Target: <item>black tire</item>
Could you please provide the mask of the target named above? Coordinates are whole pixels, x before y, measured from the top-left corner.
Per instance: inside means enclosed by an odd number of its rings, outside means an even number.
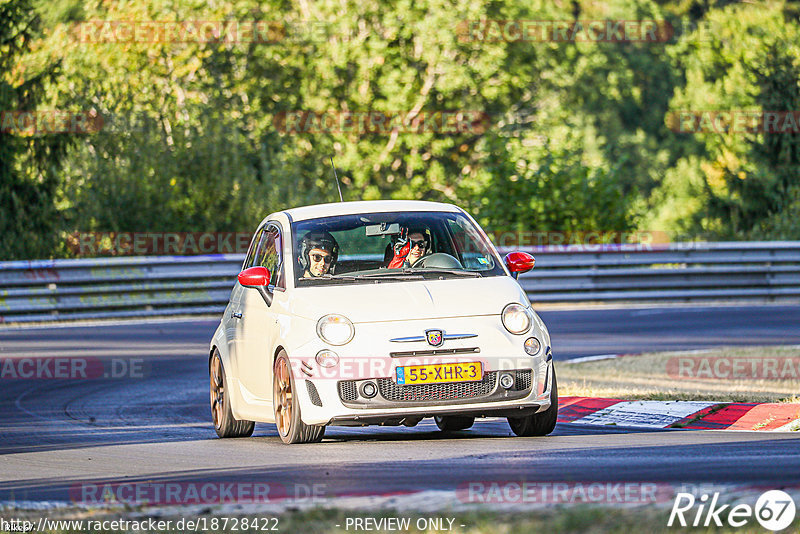
[[[275,362],[273,372],[273,403],[277,430],[282,441],[287,444],[320,442],[324,435],[325,425],[307,425],[302,421],[298,397],[294,393],[296,389],[288,357],[285,352],[281,350]]]
[[[549,434],[554,430],[557,420],[558,404],[557,381],[554,365],[552,368],[552,384],[550,398],[551,405],[546,411],[519,418],[508,417],[508,421],[510,426],[515,435],[524,437],[537,436],[544,436]]]
[[[238,420],[233,417],[230,406],[229,393],[226,386],[224,369],[218,349],[215,348],[209,363],[210,395],[212,418],[217,435],[221,438],[229,438],[248,437],[253,434],[255,422],[246,420]]]
[[[465,430],[473,426],[475,418],[468,416],[435,416],[434,418],[437,426],[441,431],[446,432]]]

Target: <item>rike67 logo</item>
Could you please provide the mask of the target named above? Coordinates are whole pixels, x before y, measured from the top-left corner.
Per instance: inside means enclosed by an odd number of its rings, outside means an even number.
[[[795,502],[788,493],[780,490],[770,490],[762,494],[757,500],[754,507],[741,503],[731,507],[731,504],[719,504],[720,492],[715,492],[711,497],[706,492],[697,499],[693,494],[681,492],[677,494],[668,521],[667,526],[679,525],[683,527],[691,526],[696,527],[701,526],[705,527],[714,526],[722,527],[724,522],[733,527],[741,527],[747,524],[754,517],[763,528],[774,531],[784,530],[793,522],[796,512]]]

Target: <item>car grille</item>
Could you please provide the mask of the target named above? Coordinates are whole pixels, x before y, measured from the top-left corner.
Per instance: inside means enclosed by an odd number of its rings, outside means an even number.
[[[311,403],[316,406],[322,407],[322,402],[320,398],[319,394],[314,384],[310,380],[305,380],[306,384]]]
[[[399,386],[390,379],[382,378],[377,380],[380,394],[388,401],[411,402],[446,400],[479,397],[487,395],[493,391],[496,381],[497,373],[493,371],[485,373],[482,381],[446,383],[426,384],[407,386]]]
[[[485,402],[517,399],[528,395],[532,386],[533,374],[531,369],[501,371],[514,373],[515,378],[513,386],[507,391],[498,385],[498,371],[485,372],[482,381],[441,383],[399,386],[389,378],[339,381],[338,386],[339,397],[346,406],[360,408],[390,407],[399,403],[413,403],[418,405],[450,403],[468,403],[477,398]],[[360,385],[367,381],[377,383],[379,394],[372,398],[365,398],[359,395]]]
[[[408,351],[390,352],[390,357],[394,358],[399,357],[411,357],[432,356],[447,355],[480,353],[480,349],[477,347],[472,347],[470,348],[435,349],[431,350],[416,350]]]
[[[519,391],[529,389],[531,386],[531,370],[516,370],[515,389]]]
[[[339,395],[342,401],[354,401],[358,398],[357,389],[355,381],[341,381],[338,383]]]

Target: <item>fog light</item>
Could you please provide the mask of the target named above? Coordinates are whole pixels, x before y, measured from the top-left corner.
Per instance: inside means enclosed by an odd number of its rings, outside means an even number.
[[[532,356],[537,355],[540,351],[541,345],[538,339],[534,337],[529,337],[531,338],[526,339],[524,343],[524,349],[526,353]]]
[[[374,397],[377,393],[377,389],[376,385],[372,382],[365,382],[361,387],[361,395],[366,398],[370,398]]]
[[[511,374],[505,373],[500,376],[500,385],[505,389],[510,389],[514,384],[514,378]]]
[[[317,353],[315,359],[318,365],[325,368],[329,368],[334,366],[338,363],[339,359],[338,355],[334,352],[330,350],[324,349]]]

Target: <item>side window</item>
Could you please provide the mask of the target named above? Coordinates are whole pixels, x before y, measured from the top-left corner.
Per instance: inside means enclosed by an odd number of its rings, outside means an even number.
[[[246,257],[243,266],[243,270],[250,267],[254,266],[255,253],[262,235],[265,227],[262,227],[257,230],[252,240]]]
[[[278,288],[285,289],[285,273],[283,249],[283,237],[280,225],[275,224],[270,225],[275,237],[274,238],[276,257],[277,262],[274,270],[271,270],[271,276],[274,275],[274,285]]]
[[[285,279],[283,271],[282,236],[280,228],[273,224],[268,224],[261,236],[256,251],[253,266],[264,266],[270,273],[270,284],[280,288],[285,288]]]
[[[453,243],[456,248],[456,254],[465,268],[471,270],[484,271],[488,271],[494,268],[495,263],[491,255],[480,245],[481,239],[474,229],[463,221],[459,220],[447,220],[448,228],[453,240]]]

